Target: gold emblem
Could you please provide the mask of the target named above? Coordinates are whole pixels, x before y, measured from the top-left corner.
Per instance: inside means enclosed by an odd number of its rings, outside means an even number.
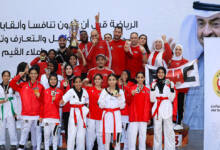
[[[214,76],[213,81],[213,88],[216,94],[216,95],[220,97],[220,70],[218,70]]]

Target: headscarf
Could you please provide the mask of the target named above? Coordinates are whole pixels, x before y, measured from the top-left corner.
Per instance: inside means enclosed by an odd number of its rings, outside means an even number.
[[[183,46],[181,44],[177,44],[173,50],[173,55],[172,60],[180,60],[184,57],[182,55],[183,53]],[[176,56],[175,52],[177,47],[180,47],[182,52],[180,56]]]
[[[163,89],[165,85],[166,71],[166,69],[165,68],[161,66],[162,67],[158,67],[156,71],[157,87],[158,86],[160,94],[164,93],[163,92]],[[159,70],[163,70],[164,72],[164,78],[162,79],[159,78],[158,75]]]
[[[152,51],[150,52],[157,51],[159,52],[164,51],[164,43],[162,39],[160,38],[156,39],[153,43],[152,47]],[[162,45],[162,46],[160,50],[157,50],[155,46],[156,44],[155,45],[156,41],[161,41]]]

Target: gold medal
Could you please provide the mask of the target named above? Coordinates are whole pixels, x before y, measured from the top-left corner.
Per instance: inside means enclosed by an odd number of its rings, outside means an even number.
[[[67,87],[68,85],[68,80],[66,80],[63,84],[64,87]]]
[[[113,96],[118,96],[118,91],[116,90],[113,91]]]
[[[55,100],[56,96],[56,91],[51,91],[52,100],[52,104]]]

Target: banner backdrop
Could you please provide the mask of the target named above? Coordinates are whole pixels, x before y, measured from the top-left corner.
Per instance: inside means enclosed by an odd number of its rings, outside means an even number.
[[[197,62],[196,60],[189,62],[182,66],[174,69],[167,69],[167,73],[166,77],[175,83],[176,89],[179,89],[193,87],[199,86],[199,76]],[[146,85],[149,86],[150,86],[154,79],[156,79],[156,73],[157,67],[152,66],[147,64],[145,67]]]
[[[206,37],[204,46],[205,58],[205,83],[204,81],[205,89],[205,106],[204,111],[205,109],[204,116],[205,114],[204,121],[204,149],[207,150],[219,150],[220,148],[220,116],[220,65],[219,57],[220,43],[220,38],[207,38]]]
[[[112,0],[108,1],[94,0],[62,0],[64,1],[56,0],[39,0],[35,1],[29,0],[21,0],[17,1],[11,0],[1,1],[0,10],[0,61],[1,59],[0,71],[7,69],[12,72],[12,76],[15,74],[18,63],[24,61],[29,62],[38,55],[41,49],[48,50],[54,48],[56,51],[58,47],[58,36],[61,34],[69,35],[69,29],[68,29],[70,22],[75,19],[79,21],[80,25],[80,30],[87,30],[89,35],[91,31],[95,26],[95,20],[94,16],[100,11],[100,21],[102,34],[108,33],[112,33],[114,27],[118,24],[124,27],[123,38],[129,38],[130,32],[136,32],[146,34],[148,35],[148,44],[151,49],[151,42],[163,34],[166,34],[168,38],[178,39],[178,35],[181,24],[185,16],[192,12],[192,1],[190,0],[179,1],[173,0],[156,0],[158,1],[150,0],[141,0],[137,1],[127,0]],[[175,12],[178,8],[178,13]]]

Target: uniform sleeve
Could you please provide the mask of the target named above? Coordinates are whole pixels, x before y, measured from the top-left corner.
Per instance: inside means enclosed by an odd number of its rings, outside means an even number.
[[[86,96],[85,99],[85,103],[88,104],[89,104],[89,97],[88,93],[84,88],[85,96]]]
[[[30,65],[32,66],[37,64],[40,59],[41,58],[37,57],[31,61]]]
[[[91,71],[89,71],[87,77],[88,78],[91,83],[92,81],[92,76]]]
[[[12,94],[13,99],[12,103],[14,111],[16,115],[20,113],[19,112],[17,105],[18,107],[18,101],[15,94]],[[12,92],[13,92],[13,91],[12,90]]]
[[[71,96],[72,94],[71,93],[71,89],[69,90],[63,95],[63,99],[65,103],[65,104],[69,101],[70,101]]]
[[[60,91],[61,89],[63,93],[65,90],[64,89],[64,85],[63,87],[64,80],[62,80],[60,84]]]
[[[100,25],[99,23],[96,23],[96,29],[99,35],[99,40],[104,40],[102,38]]]
[[[59,89],[61,85],[61,81],[63,80],[63,77],[60,75],[58,75],[58,82],[57,86]]]
[[[105,41],[105,48],[106,46],[104,54],[105,54],[105,55],[108,59],[105,66],[109,67],[110,68],[111,68],[112,60],[111,49],[109,43],[110,42]]]
[[[60,89],[60,95],[59,93],[57,100],[56,98],[55,103],[58,107],[60,104],[61,99],[62,100],[63,93]]]
[[[120,91],[119,104],[120,109],[126,108],[125,107],[125,96],[123,91],[121,89]]]
[[[175,92],[170,92],[169,96],[168,97],[171,102],[173,102],[175,98],[176,94],[176,90],[173,91]]]
[[[42,85],[40,93],[40,98],[39,99],[42,103],[44,99],[44,93],[45,89]]]
[[[154,103],[155,101],[156,103],[156,91],[150,91],[150,102]]]
[[[62,64],[58,63],[58,68],[56,73],[59,75],[62,75],[62,70],[61,65]]]
[[[18,84],[17,83],[21,77],[19,76],[21,75],[18,75],[16,76],[11,80],[9,84],[12,89],[19,92],[21,89],[22,88],[21,84],[22,83]]]
[[[173,102],[176,96],[176,91],[174,85],[174,84],[171,80],[170,83],[170,95],[169,93],[168,97],[171,102]]]
[[[146,95],[147,106],[147,110],[149,118],[151,118],[152,102],[151,104],[150,97],[150,90],[148,89],[146,90],[147,96]]]
[[[87,58],[86,58],[89,63],[94,57],[93,57],[95,49],[93,45],[92,45],[89,51]]]
[[[44,101],[44,88],[42,85],[42,90],[41,91],[39,101],[40,99],[40,118],[44,118],[44,108],[45,110]]]
[[[103,89],[98,100],[99,107],[103,109],[104,107],[105,109],[105,101],[107,94],[105,91],[105,89]]]
[[[165,50],[163,54],[163,58],[167,65],[169,62],[169,60],[173,59],[172,58],[172,51],[168,43],[165,43],[164,46]]]

